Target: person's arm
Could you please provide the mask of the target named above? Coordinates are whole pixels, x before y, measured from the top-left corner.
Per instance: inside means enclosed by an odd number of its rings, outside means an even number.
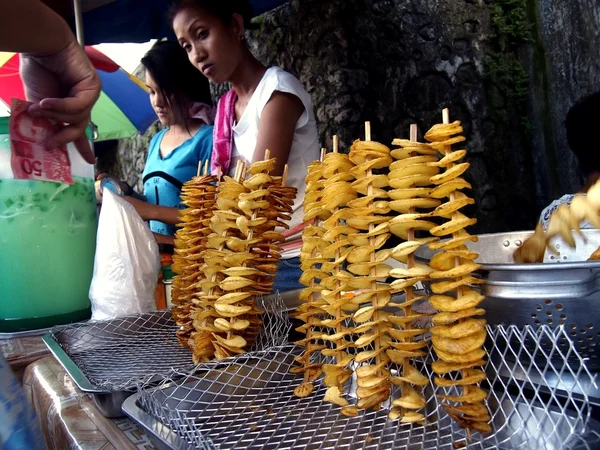
[[[3,22],[0,28],[0,50],[22,53],[30,53],[40,55],[47,55],[59,52],[75,39],[67,23],[54,11],[38,0],[0,0],[0,16]]]
[[[94,163],[95,159],[85,133],[86,128],[90,121],[91,111],[100,94],[101,82],[95,70],[81,46],[77,42],[67,23],[57,14],[38,0],[0,0],[0,16],[3,20],[3,24],[0,28],[0,50],[21,52],[20,73],[25,89],[27,100],[35,103],[29,106],[28,111],[31,115],[43,117],[66,125],[47,139],[44,144],[49,148],[55,148],[73,142],[80,153],[88,163]]]
[[[253,162],[264,159],[264,151],[269,148],[271,158],[277,158],[276,169],[271,173],[274,175],[282,175],[286,163],[290,153],[297,121],[301,116],[304,111],[304,107],[301,101],[297,96],[277,91],[275,91],[265,106],[262,112],[259,127],[257,142],[255,150]]]
[[[157,244],[168,244],[173,245],[175,244],[175,240],[174,236],[169,236],[156,233],[153,232],[153,235]]]
[[[178,208],[155,205],[132,197],[126,196],[123,198],[133,205],[138,213],[144,221],[155,220],[174,226],[181,222],[180,211]]]

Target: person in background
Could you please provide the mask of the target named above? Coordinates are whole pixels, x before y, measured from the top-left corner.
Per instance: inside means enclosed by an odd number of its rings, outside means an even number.
[[[0,15],[4,22],[0,30],[0,51],[21,52],[21,76],[24,82],[27,99],[34,103],[27,109],[33,116],[41,116],[66,124],[45,143],[49,147],[56,147],[72,141],[87,162],[94,163],[94,156],[84,132],[90,120],[91,111],[102,90],[100,79],[84,51],[78,44],[67,23],[58,15],[38,0],[0,0]],[[35,414],[13,374],[9,365],[0,352],[0,448],[8,450],[44,450],[46,446]]]
[[[269,149],[272,157],[278,158],[274,175],[282,175],[285,164],[289,165],[288,185],[296,187],[298,191],[282,254],[282,260],[274,288],[280,292],[302,288],[298,281],[301,274],[299,259],[303,218],[304,181],[308,164],[319,158],[319,144],[311,97],[295,77],[278,67],[266,67],[253,56],[246,43],[245,32],[252,16],[252,9],[247,0],[180,0],[173,3],[169,17],[179,43],[196,69],[216,84],[231,83],[232,89],[219,100],[214,132],[213,174],[219,166],[224,174],[234,172],[238,159],[248,164],[264,159],[265,150]]]
[[[173,243],[174,235],[176,230],[175,225],[179,223],[180,197],[183,184],[197,174],[198,167],[211,159],[213,143],[213,108],[208,80],[196,71],[188,61],[186,53],[175,41],[160,41],[155,44],[140,61],[146,70],[145,79],[149,90],[150,100],[159,120],[166,128],[158,132],[151,140],[143,176],[144,193],[142,197],[132,196],[133,190],[127,184],[123,184],[126,199],[132,204],[143,219],[150,221],[150,227],[158,243]]]
[[[600,153],[595,143],[597,139],[596,134],[596,128],[600,123],[600,91],[580,99],[568,112],[565,122],[567,139],[569,146],[577,158],[585,179],[584,186],[577,192],[585,194],[600,178]],[[576,194],[567,194],[555,200],[542,211],[539,221],[544,229],[548,226],[551,214],[562,204],[570,204]],[[581,228],[594,228],[588,221],[582,223]]]

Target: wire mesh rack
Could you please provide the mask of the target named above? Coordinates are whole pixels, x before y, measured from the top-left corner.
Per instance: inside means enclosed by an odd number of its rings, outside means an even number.
[[[195,369],[190,350],[182,347],[175,335],[178,327],[171,317],[170,309],[155,312],[126,316],[109,320],[75,324],[52,328],[50,335],[93,386],[104,392],[113,392],[135,390],[138,385],[152,383],[166,376],[176,376],[177,371],[187,373]],[[287,335],[291,326],[281,298],[277,296],[266,301],[261,298],[257,299],[257,305],[266,312],[263,316],[263,326],[253,349],[255,351],[283,344],[287,339]]]
[[[531,346],[530,342],[556,341],[566,332],[562,329],[493,326],[489,328],[487,373],[490,392],[488,401],[494,432],[484,435],[474,433],[470,437],[450,419],[436,398],[442,389],[432,385],[426,388],[426,420],[424,425],[405,425],[387,418],[389,404],[380,409],[351,418],[340,415],[338,407],[322,402],[326,388],[317,381],[312,396],[305,398],[294,397],[293,390],[302,382],[302,376],[289,374],[295,358],[302,350],[290,344],[232,358],[227,364],[210,363],[202,365],[208,372],[201,377],[189,373],[184,379],[166,378],[157,387],[140,389],[136,405],[170,433],[169,442],[179,442],[172,448],[231,449],[457,449],[589,449],[600,448],[599,424],[591,418],[585,386],[579,384],[583,374],[590,384],[595,382],[581,358],[576,366],[565,364],[559,368],[548,362],[550,355],[540,346]],[[574,394],[573,385],[563,386],[560,381],[541,384],[532,380],[545,380],[546,374],[559,375],[568,373],[582,395]],[[416,364],[432,379],[430,363],[431,353]],[[553,349],[566,360],[575,351],[572,346]],[[354,379],[347,396],[351,398],[356,387]],[[514,374],[527,374],[525,381]]]

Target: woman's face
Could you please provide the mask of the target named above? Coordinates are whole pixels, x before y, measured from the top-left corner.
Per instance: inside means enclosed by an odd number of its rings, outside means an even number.
[[[145,79],[146,84],[149,89],[150,100],[153,108],[162,124],[166,126],[170,126],[175,124],[175,118],[171,107],[165,96],[151,75],[148,70],[146,70]]]
[[[231,25],[224,23],[217,17],[198,7],[188,6],[176,14],[173,21],[173,29],[181,46],[186,50],[190,62],[208,78],[216,84],[220,84],[229,80],[236,69],[242,56],[243,45],[240,38],[244,35],[243,20],[238,14],[234,15]]]

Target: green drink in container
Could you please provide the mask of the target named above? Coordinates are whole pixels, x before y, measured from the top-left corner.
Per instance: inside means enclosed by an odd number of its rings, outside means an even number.
[[[88,319],[91,314],[88,294],[93,271],[97,224],[97,214],[93,166],[83,160],[72,144],[66,146],[71,166],[70,177],[73,184],[32,179],[15,179],[16,171],[11,164],[11,146],[9,134],[9,118],[0,116],[0,333],[10,333],[49,327],[55,325]],[[27,158],[19,168],[27,173],[44,170],[42,165]]]

